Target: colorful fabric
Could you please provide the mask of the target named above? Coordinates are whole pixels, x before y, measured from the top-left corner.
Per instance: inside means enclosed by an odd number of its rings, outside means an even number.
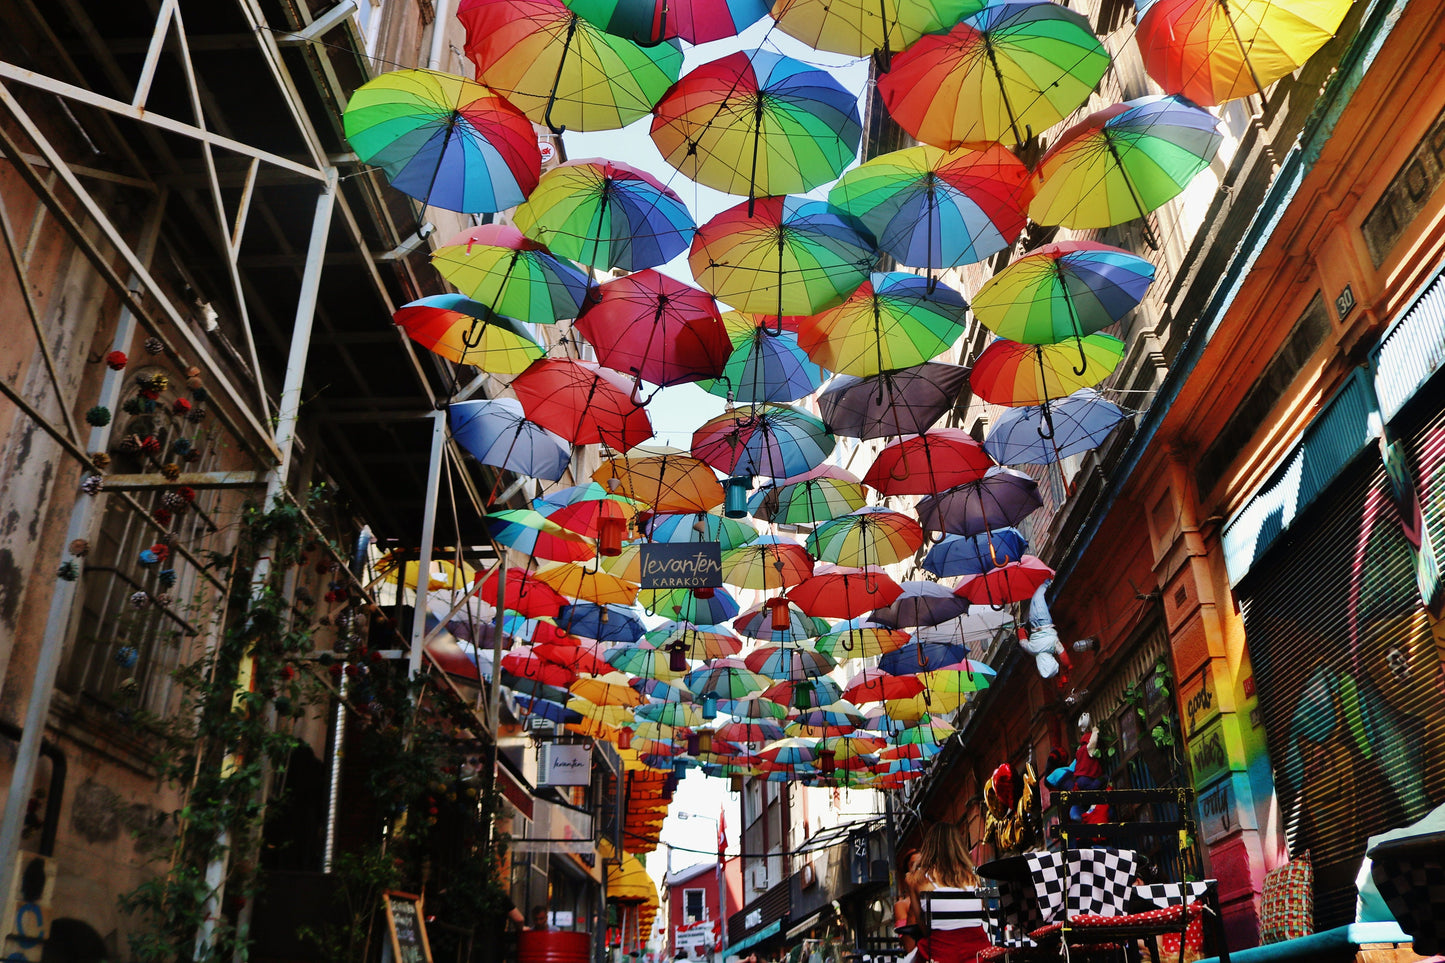
[[[1307,850],[1303,855],[1267,873],[1264,880],[1262,904],[1260,916],[1260,938],[1262,945],[1310,935],[1313,931],[1313,894],[1314,874],[1309,854]]]

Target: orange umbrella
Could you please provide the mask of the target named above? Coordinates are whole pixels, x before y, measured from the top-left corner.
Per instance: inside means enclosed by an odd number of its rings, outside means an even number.
[[[548,585],[564,596],[594,602],[600,605],[611,604],[631,605],[635,603],[639,589],[638,585],[598,569],[589,569],[583,565],[575,563],[556,563],[539,568],[533,577],[538,581]]]
[[[592,479],[611,491],[651,505],[658,514],[704,513],[724,502],[723,489],[713,469],[687,452],[664,445],[637,445],[621,455],[607,459],[592,475]]]

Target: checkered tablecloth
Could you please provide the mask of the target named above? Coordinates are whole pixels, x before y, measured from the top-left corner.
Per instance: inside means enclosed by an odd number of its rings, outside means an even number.
[[[1376,856],[1372,861],[1371,876],[1383,899],[1402,929],[1413,937],[1415,954],[1429,955],[1445,952],[1445,862],[1440,858],[1383,858]]]
[[[1112,916],[1128,914],[1129,899],[1140,868],[1139,856],[1132,851],[1101,848],[1085,848],[1054,852],[1032,853],[1028,855],[1031,879],[1041,915],[1046,922],[1055,922],[1081,914]]]
[[[1140,885],[1132,887],[1129,905],[1129,912],[1144,912],[1154,909],[1162,909],[1187,903],[1205,896],[1211,881],[1199,882],[1171,883]]]

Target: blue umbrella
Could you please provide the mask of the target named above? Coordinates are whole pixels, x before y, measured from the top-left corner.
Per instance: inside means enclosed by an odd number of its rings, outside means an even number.
[[[1041,406],[1026,406],[1007,409],[998,419],[984,443],[984,448],[999,464],[1048,464],[1068,456],[1083,453],[1100,445],[1126,416],[1122,409],[1101,397],[1094,388],[1083,388],[1064,398]]]
[[[731,311],[722,317],[732,340],[733,348],[720,379],[703,381],[698,384],[712,394],[746,404],[792,402],[808,396],[821,385],[826,373],[802,351],[796,332],[765,330],[767,318]]]
[[[933,642],[919,642],[915,641],[880,657],[878,668],[892,675],[911,675],[943,668],[967,659],[969,652],[966,645],[955,643]]]
[[[639,595],[639,602],[651,613],[676,620],[704,626],[724,624],[737,616],[741,610],[735,598],[724,588],[715,588],[711,596],[705,597],[698,596],[692,589],[681,588],[660,590],[643,590]]]
[[[562,607],[556,619],[557,626],[574,635],[611,643],[634,643],[643,637],[645,629],[636,609],[630,606],[612,604],[600,605],[591,602],[579,601]]]
[[[999,565],[1020,560],[1028,547],[1027,541],[1016,528],[1006,527],[972,536],[949,535],[929,550],[922,563],[923,568],[940,577],[964,576],[981,574]]]
[[[582,714],[568,708],[564,705],[545,699],[519,694],[515,697],[524,714],[541,717],[558,724],[569,724],[583,722]]]
[[[759,536],[757,530],[739,521],[709,512],[705,513],[661,514],[653,516],[643,527],[643,531],[652,541],[666,543],[719,542],[724,552],[753,541]],[[699,521],[703,530],[697,530]]]
[[[537,478],[556,481],[561,478],[570,464],[571,445],[554,433],[528,420],[519,402],[510,398],[457,402],[448,407],[448,420],[452,438],[481,463]]]

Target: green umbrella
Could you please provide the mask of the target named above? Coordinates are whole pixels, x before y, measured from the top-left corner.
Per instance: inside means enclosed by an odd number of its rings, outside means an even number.
[[[874,273],[840,305],[799,321],[799,344],[818,365],[836,372],[864,377],[924,363],[946,351],[963,336],[968,307],[960,293],[925,277],[906,272]]]

